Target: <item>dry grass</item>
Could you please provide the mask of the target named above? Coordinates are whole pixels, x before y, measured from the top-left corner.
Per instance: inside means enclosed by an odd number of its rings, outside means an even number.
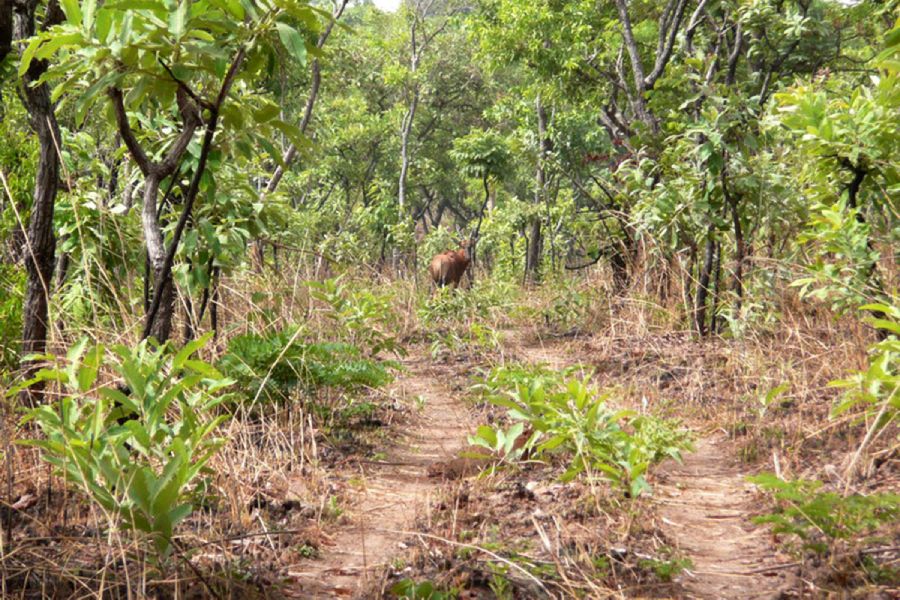
[[[163,572],[153,568],[133,535],[120,531],[48,470],[34,449],[12,445],[3,449],[7,467],[0,496],[0,516],[5,524],[0,569],[2,598],[283,597],[289,590],[278,589],[290,567],[313,559],[353,507],[353,461],[379,452],[413,415],[412,401],[372,389],[367,398],[377,406],[377,428],[351,422],[343,432],[329,432],[304,402],[259,414],[242,411],[222,428],[230,443],[215,457],[208,504],[180,527],[176,559]],[[680,289],[672,282],[662,301],[649,276],[626,295],[615,295],[605,273],[577,277],[567,286],[548,286],[513,297],[515,310],[494,310],[439,327],[422,324],[420,311],[427,286],[366,273],[349,278],[394,297],[394,334],[432,354],[434,336],[468,331],[474,322],[490,331],[513,328],[530,338],[568,338],[575,359],[596,369],[596,383],[616,390],[621,403],[684,419],[700,433],[723,429],[730,435],[735,455],[753,467],[840,485],[850,456],[858,446],[867,426],[849,417],[831,421],[828,415],[836,394],[826,383],[864,365],[872,333],[849,319],[835,320],[826,309],[811,308],[786,291],[769,310],[777,320],[746,331],[740,339],[712,338],[698,341],[685,329]],[[579,484],[558,486],[553,466],[531,466],[483,480],[447,483],[443,496],[418,523],[402,565],[384,574],[381,590],[400,575],[431,579],[444,585],[483,589],[507,583],[522,593],[600,596],[618,588],[618,595],[677,595],[675,584],[661,584],[643,557],[659,556],[672,542],[651,526],[647,504],[629,503]],[[322,306],[311,299],[304,281],[323,274],[328,264],[298,264],[275,275],[242,274],[221,283],[220,337],[203,351],[208,361],[222,353],[229,337],[303,323],[313,340],[330,340],[334,328]],[[886,434],[870,448],[853,484],[860,491],[898,489],[896,435]],[[435,353],[434,360],[457,364],[457,372],[516,357],[516,349],[471,338],[461,347]],[[134,343],[140,330],[138,317],[123,316],[125,327],[87,332],[105,343]],[[20,427],[9,400],[2,421],[12,443],[36,434]],[[83,331],[56,330],[52,347],[61,350]],[[766,407],[761,401],[768,391],[786,382],[790,389]],[[567,317],[572,292],[588,299]],[[627,549],[618,562],[608,557],[620,547]],[[470,383],[463,379],[453,384],[462,389]],[[123,315],[133,315],[123,300]]]

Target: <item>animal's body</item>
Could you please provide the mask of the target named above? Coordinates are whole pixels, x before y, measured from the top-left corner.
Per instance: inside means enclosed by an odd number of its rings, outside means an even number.
[[[471,260],[468,249],[469,245],[468,241],[463,241],[459,250],[446,251],[434,256],[429,266],[429,272],[434,282],[437,286],[441,287],[451,284],[456,288],[469,265]]]

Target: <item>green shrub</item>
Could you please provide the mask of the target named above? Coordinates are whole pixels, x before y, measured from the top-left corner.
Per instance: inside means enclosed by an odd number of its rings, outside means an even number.
[[[393,596],[402,600],[450,600],[458,596],[455,591],[442,592],[437,589],[433,583],[429,581],[425,581],[418,583],[410,579],[403,579],[392,586],[390,591]]]
[[[211,437],[225,417],[214,418],[210,413],[224,398],[222,390],[234,382],[222,377],[212,366],[191,356],[207,341],[207,335],[176,352],[144,342],[133,348],[115,346],[109,356],[103,346],[88,347],[85,340],[71,348],[61,365],[41,370],[33,381],[57,382],[63,390],[61,399],[30,411],[24,420],[37,422],[46,437],[22,442],[41,448],[43,458],[102,509],[108,518],[124,528],[147,534],[160,561],[171,552],[173,528],[191,513],[198,502],[196,481],[225,439]],[[105,365],[127,387],[128,395],[110,384],[98,383],[98,374]]]
[[[335,323],[337,338],[364,350],[367,356],[375,357],[381,351],[393,352],[402,355],[404,351],[393,333],[396,329],[396,321],[392,299],[389,295],[379,295],[365,289],[353,290],[339,278],[316,282],[308,282],[312,297],[326,304],[326,316]]]
[[[589,387],[589,376],[580,380],[553,373],[540,367],[532,371],[503,367],[489,374],[485,382],[477,386],[491,403],[507,408],[512,419],[529,423],[533,433],[525,446],[536,459],[549,452],[564,453],[568,458],[568,468],[562,476],[562,481],[569,481],[583,474],[591,478],[600,476],[626,490],[631,497],[636,497],[649,488],[644,476],[650,466],[668,457],[680,460],[682,451],[691,449],[690,434],[669,421],[624,410],[613,411],[607,405],[610,394],[599,394]],[[501,439],[505,441],[524,430],[518,422],[509,432],[488,432],[482,429],[470,439],[471,443],[495,449]]]
[[[288,401],[295,389],[313,393],[322,388],[331,388],[346,392],[365,387],[378,388],[390,382],[392,377],[388,370],[396,363],[363,357],[360,349],[348,343],[309,343],[297,341],[298,329],[294,327],[267,335],[249,334],[235,337],[229,343],[227,353],[220,359],[218,366],[225,374],[236,380],[240,388],[249,399],[266,403]]]
[[[515,285],[507,282],[484,279],[475,282],[470,289],[445,287],[438,289],[424,298],[418,310],[418,317],[426,326],[449,325],[498,318],[508,314],[513,310],[517,291]]]
[[[772,495],[777,507],[777,511],[754,518],[754,522],[772,524],[774,534],[784,534],[798,538],[803,549],[808,549],[821,554],[827,552],[834,540],[850,540],[858,536],[872,534],[880,525],[895,523],[900,516],[900,495],[889,493],[874,494],[867,496],[856,494],[845,496],[832,492],[822,490],[823,482],[802,480],[784,481],[772,473],[764,473],[747,479]]]
[[[864,320],[887,333],[887,337],[870,348],[867,370],[854,373],[846,379],[831,381],[829,385],[847,390],[833,412],[833,416],[838,416],[854,408],[863,407],[867,418],[876,420],[872,426],[876,431],[897,420],[900,413],[900,379],[896,370],[900,362],[900,307],[893,305],[865,305],[861,309],[880,311],[884,318],[868,318]]]
[[[549,303],[540,311],[545,326],[554,330],[561,331],[568,330],[583,324],[590,304],[587,294],[572,286],[572,281],[559,281]]]

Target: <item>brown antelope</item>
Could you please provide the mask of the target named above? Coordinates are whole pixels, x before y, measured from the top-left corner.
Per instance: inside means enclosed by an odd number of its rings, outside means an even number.
[[[451,283],[456,289],[461,279],[469,265],[471,260],[469,249],[471,242],[465,239],[460,245],[460,249],[447,251],[438,254],[433,257],[429,267],[429,272],[435,284],[441,288]]]

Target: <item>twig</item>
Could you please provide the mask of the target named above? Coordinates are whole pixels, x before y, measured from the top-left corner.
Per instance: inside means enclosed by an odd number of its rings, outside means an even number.
[[[158,62],[170,76],[186,94],[200,106],[209,110],[213,110],[213,105],[209,102],[200,97],[183,81],[177,77],[161,57],[158,57]]]
[[[481,552],[502,563],[522,573],[529,579],[536,583],[542,591],[549,595],[550,593],[540,580],[525,569],[519,565],[504,558],[484,548],[476,545],[457,542],[435,535],[422,532],[414,532],[401,530],[385,529],[377,529],[380,531],[400,535],[423,537],[448,544],[452,546],[467,548]]]

